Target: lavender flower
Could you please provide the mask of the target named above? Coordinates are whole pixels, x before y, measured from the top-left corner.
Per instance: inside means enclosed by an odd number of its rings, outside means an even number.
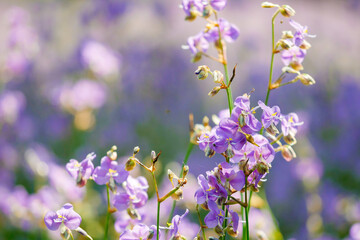
[[[132,229],[128,229],[123,232],[120,236],[119,240],[128,240],[147,239],[152,239],[154,236],[156,239],[156,226],[152,225],[150,228],[144,224],[138,223],[140,224],[135,225]]]
[[[217,128],[216,134],[217,136],[216,142],[215,140],[214,144],[214,148],[217,153],[221,153],[226,152],[226,154],[230,157],[234,156],[233,155],[233,149],[240,150],[246,142],[246,138],[245,135],[240,132],[231,133],[227,131],[222,130],[222,128]],[[226,124],[223,122],[222,127]]]
[[[170,227],[169,225],[170,232],[169,230],[170,235],[170,239],[177,239],[181,237],[180,233],[179,232],[179,226],[181,222],[181,221],[189,212],[189,211],[187,208],[184,214],[180,216],[181,215],[175,215],[172,219]]]
[[[295,28],[296,32],[295,32],[293,40],[295,45],[299,47],[301,46],[306,36],[312,38],[316,37],[316,35],[312,35],[308,34],[307,26],[303,26],[291,19],[290,18],[289,22],[291,26]]]
[[[286,50],[283,51],[281,57],[283,63],[287,66],[291,65],[295,63],[297,64],[301,64],[302,63],[304,59],[306,54],[306,50],[302,49],[299,47],[295,45]],[[296,68],[295,70],[297,70]]]
[[[285,116],[282,116],[281,120],[281,124],[282,134],[283,132],[284,136],[288,136],[290,134],[294,136],[297,133],[298,127],[299,126],[303,124],[303,122],[299,122],[299,119],[297,114],[295,113],[291,113]]]
[[[200,189],[199,189],[196,191],[194,196],[196,200],[197,204],[203,204],[209,199],[215,201],[217,198],[215,190],[211,188],[208,182],[204,176],[205,175],[200,174],[197,179],[198,179],[198,184],[200,185]]]
[[[51,211],[47,212],[44,218],[44,221],[48,229],[54,231],[58,229],[62,223],[68,228],[72,230],[76,229],[80,226],[81,220],[82,220],[80,215],[73,210],[73,206],[69,203],[66,203],[61,209],[55,212]]]
[[[106,156],[102,158],[101,162],[101,166],[96,167],[93,173],[93,177],[95,182],[100,185],[103,185],[107,183],[112,179],[116,181],[117,183],[121,183],[125,181],[128,177],[129,173],[125,169],[124,165],[120,165],[115,161],[111,160],[108,156]]]
[[[239,31],[237,27],[235,25],[231,24],[226,20],[222,18],[219,19],[219,24],[221,36],[224,40],[228,42],[232,42],[236,40],[237,39],[239,35]],[[214,42],[218,41],[219,37],[219,31],[218,27],[214,27],[204,34],[204,37],[210,42]]]
[[[203,32],[200,32],[200,33],[194,36],[188,38],[187,43],[187,47],[189,48],[193,55],[194,55],[200,52],[205,52],[207,51],[209,47],[209,43],[207,39],[204,36]]]
[[[130,176],[125,180],[127,181],[123,183],[124,191],[122,192],[117,193],[114,197],[113,205],[119,210],[124,210],[128,208],[129,207],[139,208],[144,206],[148,199],[147,190],[149,186],[148,185],[146,178],[142,177],[134,178]]]
[[[219,165],[219,167],[220,177],[223,183],[224,182],[228,181],[231,187],[238,191],[241,191],[245,184],[245,175],[243,171],[240,171],[238,165],[233,165],[227,162],[224,162]]]
[[[93,160],[96,156],[93,152],[87,155],[87,156],[84,160],[79,163],[76,159],[71,159],[69,163],[66,164],[66,168],[69,174],[70,174],[80,187],[84,186],[89,178],[90,178],[93,172],[94,168],[94,166],[92,162]]]
[[[281,112],[280,114],[280,109],[278,106],[274,106],[271,108],[265,105],[262,101],[258,101],[258,105],[260,106],[263,111],[262,118],[262,123],[265,129],[266,128],[270,127],[272,124],[277,125],[280,120]]]
[[[213,228],[217,226],[219,224],[221,225],[225,217],[224,211],[223,210],[218,208],[217,204],[213,201],[209,201],[208,204],[208,206],[210,210],[210,212],[205,216],[204,221],[208,228]]]
[[[210,4],[214,10],[219,11],[223,10],[225,8],[227,1],[228,0],[210,0]]]

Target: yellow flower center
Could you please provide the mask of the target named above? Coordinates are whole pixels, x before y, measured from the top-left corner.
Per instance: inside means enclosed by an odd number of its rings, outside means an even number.
[[[112,169],[109,169],[109,173],[112,174],[117,173],[117,171]]]

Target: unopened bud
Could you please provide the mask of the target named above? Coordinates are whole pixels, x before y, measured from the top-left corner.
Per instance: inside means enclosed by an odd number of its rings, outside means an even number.
[[[191,62],[195,63],[196,62],[200,60],[201,60],[202,56],[201,52],[199,52],[195,54],[191,60]]]
[[[224,232],[221,226],[217,225],[214,229],[214,230],[218,235],[222,236],[224,233]]]
[[[202,15],[205,19],[206,18],[210,17],[213,11],[212,7],[208,4],[203,8],[203,12]]]
[[[283,137],[284,140],[287,144],[292,145],[296,144],[297,141],[296,140],[295,136],[293,134],[289,133],[288,135]]]
[[[290,31],[283,31],[282,33],[282,37],[280,38],[285,39],[289,39],[294,37],[293,33]]]
[[[125,165],[125,169],[126,171],[130,171],[134,169],[136,165],[136,160],[134,158],[130,157],[127,161]]]
[[[198,79],[201,80],[203,80],[207,78],[210,71],[210,68],[208,66],[204,65],[200,66],[199,66],[197,70],[195,71],[195,75],[196,74]]]
[[[260,161],[256,166],[256,168],[259,173],[260,174],[262,175],[269,172],[269,167],[267,163],[263,161]]]
[[[153,229],[149,229],[149,235],[147,236],[147,240],[151,240],[154,236],[155,235],[155,231]]]
[[[290,40],[286,39],[280,39],[277,44],[283,49],[287,50],[288,49],[291,47],[292,43]]]
[[[80,170],[77,178],[76,181],[76,183],[78,187],[82,187],[86,185],[87,181],[83,176],[83,174],[81,172]]]
[[[296,154],[292,147],[288,145],[286,145],[281,148],[281,152],[283,157],[286,161],[290,161],[297,156],[296,155]]]
[[[190,21],[191,21],[195,20],[198,15],[198,12],[193,6],[190,10],[190,14],[186,16],[185,20]]]
[[[245,115],[241,114],[239,116],[239,126],[242,127],[246,125],[244,116]]]
[[[235,157],[234,156],[234,152],[233,148],[231,144],[229,144],[227,150],[226,148],[225,155],[229,158]]]
[[[259,189],[253,184],[252,183],[249,187],[250,190],[254,192],[259,192]]]
[[[230,226],[227,231],[228,234],[232,237],[236,238],[238,234],[234,229],[232,226]]]
[[[281,14],[286,17],[290,17],[294,16],[296,12],[295,11],[293,8],[288,5],[282,5],[279,9]]]
[[[205,202],[204,203],[200,205],[203,209],[208,211],[209,210],[208,203],[207,201]]]
[[[213,72],[213,74],[214,82],[217,83],[221,84],[222,83],[223,83],[224,76],[223,75],[220,71],[216,70]]]
[[[205,151],[205,156],[210,158],[214,156],[215,155],[215,151],[213,149],[212,150],[208,144],[207,147],[206,146],[204,153]]]
[[[187,165],[186,164],[183,168],[183,175],[182,176],[183,178],[186,177],[187,173],[188,175],[189,170],[189,166]]]
[[[307,50],[311,48],[311,44],[307,41],[305,40],[304,39],[302,43],[299,47],[302,49]]]
[[[88,239],[93,240],[93,238],[83,229],[79,227],[74,230],[76,231],[82,235],[87,237]]]
[[[70,239],[70,237],[72,234],[70,229],[64,226],[63,226],[60,231],[61,236],[65,239]]]
[[[183,197],[183,190],[179,188],[176,192],[175,190],[175,194],[174,192],[171,196],[173,200],[181,200]]]
[[[109,181],[109,185],[108,183],[110,189],[112,192],[116,192],[116,185],[113,177],[110,177]]]
[[[266,233],[260,230],[259,229],[256,233],[256,235],[258,239],[259,240],[268,240],[268,238],[266,234],[264,234]]]
[[[303,70],[303,67],[301,63],[297,61],[294,61],[290,62],[289,66],[294,69],[294,70],[299,71]]]
[[[151,159],[154,160],[155,160],[156,156],[156,152],[155,151],[151,151]]]
[[[279,133],[279,131],[274,124],[275,123],[271,123],[271,124],[267,129],[266,127],[266,131],[270,134],[274,136],[275,135]]]
[[[140,147],[139,146],[135,146],[137,147],[134,147],[133,152],[134,155],[138,153],[140,151]]]
[[[215,86],[208,94],[208,95],[213,97],[214,96],[221,90],[221,87],[219,86]]]
[[[136,209],[132,208],[128,208],[127,211],[127,212],[131,219],[136,219],[140,220],[141,218],[140,214],[138,213]]]
[[[226,198],[222,197],[219,197],[216,201],[217,205],[221,206],[226,202]]]
[[[263,2],[261,5],[262,8],[270,8],[279,7],[279,5],[268,2]]]
[[[203,126],[205,127],[209,126],[209,118],[206,116],[204,116],[202,122]]]
[[[177,178],[175,174],[169,169],[168,170],[167,174],[168,176],[168,180],[169,178],[170,182],[173,182],[173,179],[176,178]]]
[[[300,73],[292,68],[288,67],[283,67],[282,70],[283,73],[293,73],[300,74]]]
[[[307,86],[312,85],[316,83],[314,79],[308,74],[304,73],[301,74],[296,77],[303,83],[301,84],[303,84]]]
[[[247,161],[245,160],[241,160],[239,163],[239,169],[244,172],[247,170]]]

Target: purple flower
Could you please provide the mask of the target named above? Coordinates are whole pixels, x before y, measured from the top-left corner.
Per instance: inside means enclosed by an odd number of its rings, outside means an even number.
[[[94,168],[94,166],[92,162],[93,160],[96,156],[93,152],[87,155],[87,156],[84,160],[79,163],[77,160],[71,159],[69,163],[66,164],[66,168],[68,172],[73,178],[73,179],[77,181],[78,186],[83,187],[86,183],[87,179],[89,179],[93,172]]]
[[[222,153],[228,150],[228,151],[232,152],[228,155],[232,156],[233,154],[233,149],[240,150],[246,142],[246,138],[245,135],[240,132],[230,133],[232,132],[225,131],[221,128],[217,128],[216,134],[217,132],[217,137],[216,141],[213,143],[215,151],[218,153]],[[224,126],[225,122],[221,125]]]
[[[194,11],[203,12],[204,5],[203,4],[201,0],[182,0],[182,2],[181,7],[182,7],[184,11],[187,16],[188,17],[192,17],[194,13]]]
[[[73,206],[69,203],[66,203],[60,210],[56,211],[57,212],[51,211],[47,212],[44,218],[44,221],[48,229],[54,231],[58,229],[62,222],[68,228],[72,230],[76,229],[80,226],[81,220],[82,220],[80,215],[73,210]]]
[[[207,51],[209,47],[209,43],[205,38],[203,33],[201,31],[200,33],[194,36],[188,38],[187,43],[188,46],[190,50],[194,55],[198,53],[199,52],[205,52]]]
[[[297,132],[299,126],[303,124],[303,122],[299,122],[299,119],[297,114],[295,113],[291,113],[289,114],[281,117],[281,126],[282,132],[284,135],[285,136],[289,136],[287,135],[292,134],[294,137]]]
[[[204,221],[208,228],[215,228],[219,223],[222,224],[225,215],[223,210],[219,209],[217,205],[214,201],[209,201],[208,204],[208,206],[210,210],[210,212],[205,216]]]
[[[195,197],[197,204],[201,204],[205,203],[208,199],[215,201],[217,198],[215,191],[215,189],[210,188],[210,186],[204,175],[200,174],[197,179],[200,186],[200,190],[199,188],[195,193]]]
[[[170,237],[171,239],[174,238],[176,239],[181,236],[179,233],[179,226],[181,222],[181,221],[189,212],[189,210],[187,208],[184,214],[180,216],[181,215],[175,215],[172,219],[171,224],[169,228],[170,229],[169,234],[170,232]]]
[[[144,177],[132,178],[134,177],[129,176],[126,181],[126,182],[123,183],[124,191],[122,192],[117,193],[114,197],[113,205],[119,210],[125,210],[131,205],[135,208],[139,208],[143,206],[144,206],[148,199],[147,189],[149,188],[147,181]]]
[[[309,37],[313,38],[317,36],[308,34],[307,26],[303,26],[291,19],[290,18],[289,22],[291,26],[295,28],[296,32],[295,32],[293,40],[295,45],[299,47],[303,42],[305,38],[305,37]]]
[[[210,0],[210,4],[214,10],[215,9],[217,11],[221,11],[226,6],[227,0]]]
[[[221,35],[222,39],[223,39],[228,42],[232,42],[236,40],[237,39],[239,35],[239,31],[237,27],[235,25],[231,24],[226,20],[220,17],[219,22],[220,31]],[[213,28],[204,34],[205,38],[210,42],[213,42],[218,41],[219,37],[219,32],[218,27],[215,27]]]
[[[226,180],[228,180],[230,184],[231,187],[238,191],[242,190],[245,184],[245,175],[243,171],[240,171],[238,165],[233,165],[229,163],[225,162],[222,162],[219,167],[221,167],[220,170],[220,175],[222,182],[226,182]]]
[[[263,111],[262,118],[262,123],[265,129],[266,128],[271,127],[269,126],[273,124],[275,125],[279,123],[281,113],[280,112],[280,108],[277,106],[273,106],[271,109],[270,107],[265,105],[262,101],[258,101],[258,105],[260,106]]]
[[[295,62],[299,63],[300,64],[302,63],[304,59],[306,54],[306,50],[302,49],[297,46],[293,46],[288,49],[283,51],[281,56],[282,62],[283,60],[284,65],[288,66],[290,63]]]
[[[231,219],[231,223],[233,227],[234,232],[238,233],[236,232],[238,232],[239,222],[239,217],[238,213],[237,213],[234,211],[231,210],[229,211]]]
[[[108,156],[106,156],[101,159],[101,166],[96,167],[93,173],[93,177],[95,182],[100,185],[103,185],[107,183],[112,179],[116,181],[117,183],[121,183],[125,181],[128,177],[129,173],[125,169],[124,165],[120,165],[115,161],[111,160]]]
[[[253,137],[254,141],[258,146],[255,145],[251,143],[247,142],[244,146],[240,151],[235,151],[235,156],[230,160],[233,162],[239,162],[240,160],[244,160],[249,159],[248,163],[250,168],[251,168],[263,159],[264,160],[269,164],[272,162],[275,156],[275,151],[272,146],[269,142],[264,136],[258,134],[254,134]]]
[[[138,223],[140,224],[135,225],[132,229],[128,229],[123,232],[120,236],[119,240],[126,240],[151,239],[154,237],[156,238],[156,226],[152,225],[150,228],[144,224]],[[152,235],[153,237],[150,238],[148,237]]]

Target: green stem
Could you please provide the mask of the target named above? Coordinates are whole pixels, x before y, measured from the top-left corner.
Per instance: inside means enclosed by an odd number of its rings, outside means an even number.
[[[73,235],[70,229],[70,234],[71,240],[75,240],[74,239]]]
[[[226,88],[228,104],[230,112],[230,114],[231,114],[233,107],[233,100],[231,86],[227,87],[229,88]],[[229,81],[228,68],[226,63],[223,64],[224,68],[226,84],[227,86],[229,83]]]
[[[107,240],[108,238],[108,230],[109,226],[110,214],[110,196],[109,187],[110,186],[106,185],[107,189],[107,213],[106,220],[105,229],[104,240]]]
[[[180,175],[180,179],[183,175],[183,170],[185,165],[187,165],[187,163],[193,149],[194,145],[193,143],[189,142],[189,143],[186,154],[185,155],[182,165]],[[175,210],[176,204],[176,200],[174,200],[172,206],[169,217],[168,218],[167,222],[170,222],[173,216]],[[166,231],[167,233],[167,230]]]
[[[158,201],[157,208],[157,240],[159,240],[159,234],[160,228],[159,230],[160,222],[160,207],[161,203],[162,202]]]
[[[200,214],[199,210],[199,206],[197,203],[196,208],[197,214],[201,229],[203,237],[204,240],[206,240],[205,230],[202,223]]]
[[[250,203],[249,205],[248,203],[247,198],[247,177],[245,177],[245,203],[248,204],[248,205],[248,207],[247,207],[245,209],[246,225],[246,239],[249,240],[249,227],[248,212],[248,208],[249,207],[250,209]]]
[[[275,42],[274,25],[275,25],[274,22],[276,17],[280,12],[278,9],[274,14],[272,18],[272,53],[271,57],[270,72],[268,85],[267,96],[266,94],[265,105],[267,105],[268,104],[269,96],[271,89],[270,87],[272,83],[273,67],[274,58],[275,52],[274,50],[275,46]]]

